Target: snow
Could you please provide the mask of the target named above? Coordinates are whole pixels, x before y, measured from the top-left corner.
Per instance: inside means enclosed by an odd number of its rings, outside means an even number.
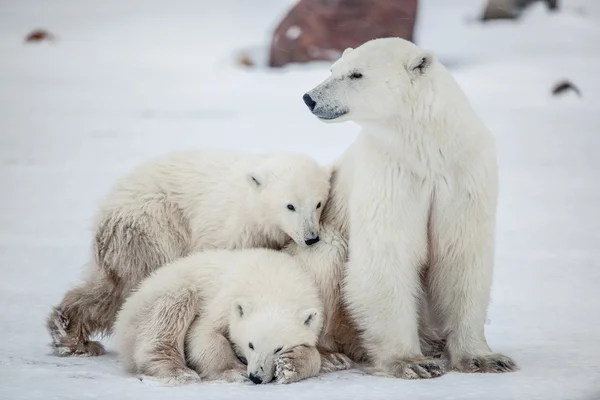
[[[330,374],[288,386],[209,383],[183,387],[165,387],[124,375],[109,340],[105,342],[111,353],[99,358],[59,358],[51,355],[44,320],[51,307],[77,279],[89,253],[90,220],[97,203],[114,179],[153,155],[188,147],[229,147],[248,151],[293,150],[305,152],[324,162],[332,161],[353,139],[358,129],[354,124],[325,125],[313,118],[302,103],[301,95],[327,75],[328,65],[294,66],[275,71],[263,69],[247,70],[231,64],[238,50],[264,44],[278,19],[294,0],[212,1],[176,0],[84,1],[4,0],[0,17],[0,292],[0,399],[158,399],[162,398],[327,399],[600,399],[600,303],[596,294],[600,279],[600,134],[600,4],[592,0],[567,0],[561,13],[549,15],[543,6],[533,6],[519,22],[501,21],[483,25],[475,21],[483,1],[422,0],[416,41],[437,52],[454,73],[497,139],[501,179],[498,220],[496,267],[487,335],[491,347],[514,357],[522,365],[520,372],[497,375],[449,374],[430,381],[409,381],[371,377],[352,372]],[[23,45],[24,35],[39,26],[57,35],[56,42]],[[567,77],[582,91],[582,97],[549,95],[554,84]]]
[[[289,27],[285,34],[286,34],[286,37],[292,40],[294,40],[298,38],[301,35],[302,31],[298,26],[292,25],[294,26]]]

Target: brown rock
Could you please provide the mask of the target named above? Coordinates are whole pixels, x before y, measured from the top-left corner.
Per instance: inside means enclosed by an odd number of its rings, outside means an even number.
[[[537,2],[542,2],[546,4],[549,10],[555,11],[558,10],[558,0],[488,0],[486,7],[481,18],[484,21],[500,19],[517,19],[526,8],[530,5]]]
[[[252,67],[254,66],[254,62],[250,55],[244,52],[245,53],[240,53],[237,58],[237,63],[245,67]]]
[[[418,0],[300,0],[281,22],[274,32],[270,50],[269,65],[273,67],[280,67],[292,62],[301,63],[313,61],[332,61],[338,58],[347,47],[357,47],[371,39],[387,37],[401,37],[412,41]]]
[[[25,41],[26,42],[40,42],[48,40],[48,41],[53,40],[54,36],[50,33],[44,30],[40,29],[36,29],[31,32],[26,36]]]

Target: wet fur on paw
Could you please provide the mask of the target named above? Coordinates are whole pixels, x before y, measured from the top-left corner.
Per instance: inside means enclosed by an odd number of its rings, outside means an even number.
[[[206,380],[213,381],[221,381],[233,383],[239,383],[250,382],[250,381],[247,375],[247,370],[246,366],[240,363],[239,365],[233,368],[225,370],[216,374],[212,375],[206,377]]]
[[[183,385],[198,382],[202,381],[201,380],[198,374],[194,370],[187,368],[180,369],[174,370],[170,376],[162,377],[159,379],[169,385]]]
[[[455,369],[461,372],[470,373],[500,373],[517,371],[519,368],[515,362],[509,357],[499,353],[494,353],[488,355],[482,356],[466,357],[460,360]]]
[[[275,360],[275,372],[274,376],[276,382],[282,384],[286,384],[294,382],[297,380],[297,373],[293,364],[292,359],[285,357],[281,357]]]
[[[321,366],[320,373],[325,373],[339,371],[348,370],[354,368],[355,364],[349,357],[344,354],[340,353],[321,353]]]
[[[444,368],[440,361],[432,358],[420,357],[418,358],[392,361],[382,368],[376,369],[368,368],[366,372],[379,376],[394,377],[404,379],[428,379],[442,376],[445,372]]]
[[[67,334],[67,329],[69,322],[68,318],[58,308],[54,308],[47,321],[47,327],[50,333],[52,340],[51,346],[54,354],[61,357],[76,356],[99,356],[105,354],[105,350],[102,344],[96,341],[88,341],[90,340],[80,341],[71,337]]]

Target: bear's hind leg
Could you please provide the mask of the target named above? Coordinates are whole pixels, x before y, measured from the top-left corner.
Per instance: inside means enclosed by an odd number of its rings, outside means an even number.
[[[109,333],[114,323],[115,317],[122,303],[122,297],[120,288],[103,279],[98,279],[75,287],[66,293],[59,306],[54,307],[47,320],[47,326],[52,338],[52,346],[56,355],[61,356],[98,356],[104,354],[104,348],[98,341],[88,340],[96,333]]]

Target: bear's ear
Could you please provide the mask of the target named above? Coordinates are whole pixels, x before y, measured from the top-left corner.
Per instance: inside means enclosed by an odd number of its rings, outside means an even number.
[[[330,179],[331,181],[331,176],[333,175],[335,166],[332,164],[324,164],[326,165],[321,165],[321,167],[324,172]]]
[[[304,310],[301,315],[302,320],[305,326],[309,327],[313,327],[314,325],[319,323],[319,312],[318,310],[314,308],[309,308],[311,309]]]
[[[346,55],[352,51],[353,51],[353,48],[349,47],[350,48],[347,48],[343,51],[342,56]]]
[[[263,180],[259,173],[254,172],[256,173],[248,173],[246,177],[248,182],[253,188],[257,189],[261,189],[263,184]]]
[[[248,303],[247,303],[241,299],[237,299],[233,304],[233,312],[236,317],[241,319],[242,318],[250,311],[249,308],[250,308]]]
[[[415,78],[426,74],[428,70],[431,66],[435,58],[434,54],[428,51],[421,51],[409,61],[407,67],[409,74]]]

